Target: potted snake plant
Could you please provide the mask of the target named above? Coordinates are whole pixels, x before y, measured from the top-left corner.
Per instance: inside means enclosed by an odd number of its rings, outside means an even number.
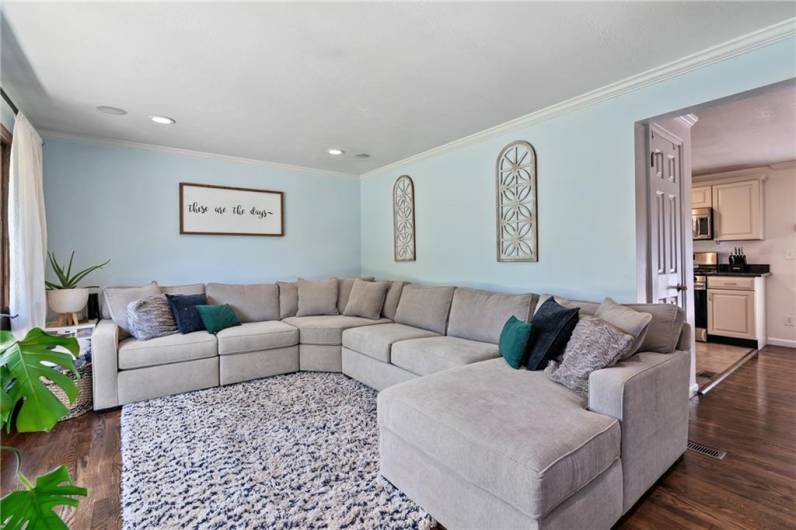
[[[107,265],[110,261],[88,267],[78,272],[72,273],[72,268],[75,252],[72,251],[69,261],[65,266],[59,263],[54,253],[48,252],[49,263],[55,275],[55,281],[46,281],[48,306],[56,313],[63,314],[77,313],[85,307],[89,294],[89,289],[97,286],[83,287],[78,287],[78,283],[91,273]]]

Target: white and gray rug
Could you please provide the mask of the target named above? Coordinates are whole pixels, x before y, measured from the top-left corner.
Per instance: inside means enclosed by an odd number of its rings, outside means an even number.
[[[287,528],[376,529],[431,528],[435,523],[427,513],[378,475],[378,439],[375,391],[340,374],[299,373],[162,398],[124,406],[122,414],[122,512],[124,529],[222,529]]]

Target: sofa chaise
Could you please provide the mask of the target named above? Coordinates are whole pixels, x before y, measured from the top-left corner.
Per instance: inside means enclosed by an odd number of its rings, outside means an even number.
[[[429,287],[392,281],[380,318],[370,319],[340,315],[296,316],[296,283],[239,286],[219,284],[161,287],[162,293],[206,294],[210,304],[230,303],[243,324],[211,335],[205,331],[141,341],[122,335],[103,304],[103,316],[92,337],[95,410],[165,395],[304,370],[341,372],[378,390],[378,419],[381,474],[448,528],[610,528],[685,451],[687,443],[690,332],[681,309],[661,304],[630,304],[633,309],[653,314],[641,351],[629,359],[591,374],[587,401],[538,372],[511,369],[501,357],[497,346],[502,326],[511,315],[527,320],[547,297],[534,294],[505,294],[458,287]],[[342,314],[353,280],[338,280],[338,308]],[[594,314],[598,304],[557,299],[562,304],[580,307],[581,314]]]

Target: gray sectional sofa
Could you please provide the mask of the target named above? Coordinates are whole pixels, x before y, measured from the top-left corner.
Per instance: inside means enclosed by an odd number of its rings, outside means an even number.
[[[218,284],[161,288],[165,292],[205,291],[211,303],[230,303],[241,318],[243,325],[218,332],[217,336],[202,332],[138,341],[120,336],[119,328],[104,314],[93,335],[94,409],[103,409],[138,400],[303,370],[341,372],[378,390],[378,424],[382,475],[423,507],[447,528],[610,528],[686,450],[688,418],[689,329],[679,308],[657,304],[634,304],[630,307],[653,315],[640,352],[629,359],[590,374],[588,402],[539,372],[513,369],[500,357],[497,344],[503,324],[511,315],[527,320],[546,297],[534,294],[502,294],[466,288],[432,287],[392,282],[380,320],[334,315],[297,317],[295,283],[243,287]],[[344,309],[352,280],[339,280],[338,309]],[[562,305],[579,305],[582,314],[593,314],[599,304],[557,299]]]

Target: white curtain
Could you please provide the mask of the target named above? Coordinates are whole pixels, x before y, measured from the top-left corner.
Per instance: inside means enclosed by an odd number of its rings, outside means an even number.
[[[46,322],[47,306],[45,288],[46,238],[46,225],[43,183],[42,139],[21,111],[16,117],[11,147],[9,175],[9,208],[10,298],[10,314],[19,316],[11,320],[12,330],[22,332],[34,326],[43,327]]]

